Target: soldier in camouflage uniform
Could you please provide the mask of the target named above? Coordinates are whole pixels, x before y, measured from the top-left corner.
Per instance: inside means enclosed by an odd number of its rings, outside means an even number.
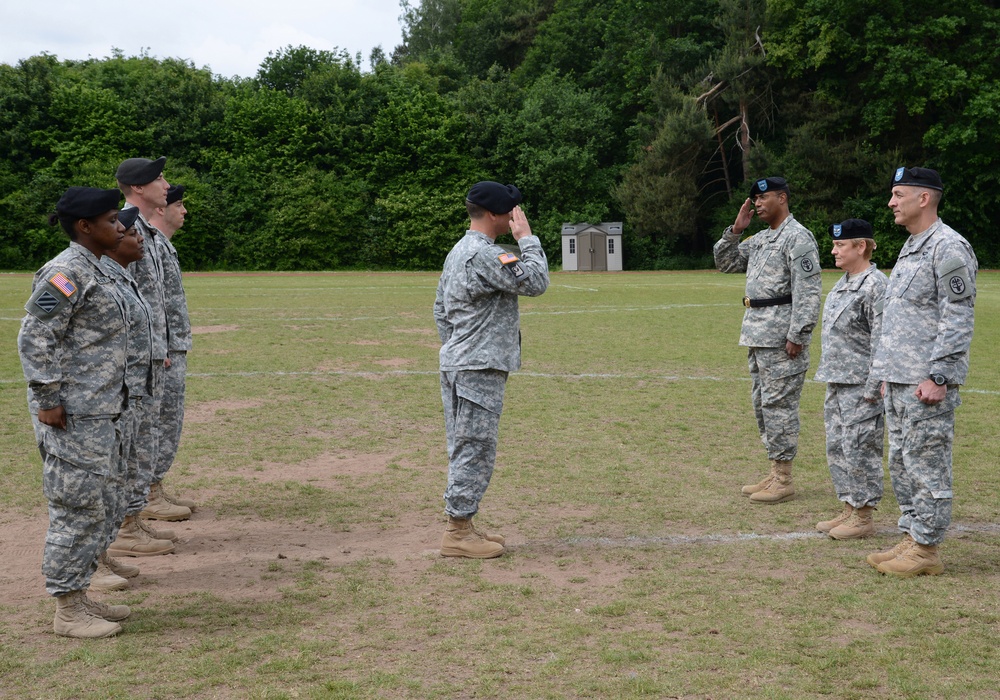
[[[520,368],[519,295],[538,296],[545,291],[549,283],[547,260],[538,238],[533,236],[526,217],[518,205],[522,196],[515,186],[481,181],[470,189],[466,203],[471,222],[470,229],[448,254],[436,293],[434,315],[442,345],[440,352],[441,384],[449,458],[448,486],[444,495],[449,522],[442,541],[441,555],[476,558],[491,558],[504,554],[504,537],[479,531],[471,524],[493,473],[507,373]],[[519,245],[519,256],[496,245],[495,239],[509,230]]]
[[[127,606],[109,606],[89,600],[86,592],[115,517],[117,497],[113,490],[113,473],[121,466],[119,421],[127,396],[125,378],[127,307],[114,283],[99,264],[100,258],[123,240],[123,228],[117,220],[120,191],[72,186],[59,201],[52,223],[60,222],[71,240],[69,247],[36,272],[18,339],[19,354],[28,386],[28,403],[43,464],[43,490],[48,501],[49,521],[42,562],[47,592],[58,601],[53,627],[57,635],[81,638],[98,638],[114,635],[122,629],[117,622],[130,615]]]
[[[845,272],[826,297],[822,323],[822,354],[815,380],[828,382],[824,407],[827,459],[836,495],[844,505],[842,513],[834,518],[817,524],[817,529],[835,539],[853,539],[872,535],[875,531],[872,513],[882,499],[884,425],[880,383],[871,373],[872,358],[880,335],[884,292],[888,279],[870,261],[875,244],[872,226],[865,220],[849,219],[830,227],[835,264]]]
[[[162,266],[167,342],[167,361],[164,373],[163,393],[158,423],[157,453],[147,506],[147,510],[159,508],[163,503],[195,510],[195,502],[172,495],[164,488],[162,483],[176,456],[183,426],[187,359],[187,353],[192,349],[192,335],[186,299],[177,252],[171,241],[172,236],[183,226],[187,211],[183,203],[184,185],[175,185],[168,188],[166,207],[156,207],[150,221],[160,234],[155,237]]]
[[[123,522],[138,473],[138,459],[136,445],[136,435],[143,411],[151,395],[153,378],[151,351],[151,310],[139,291],[137,284],[126,269],[128,265],[141,259],[144,254],[144,241],[135,224],[139,214],[138,208],[132,207],[119,212],[119,220],[125,228],[125,237],[119,246],[102,257],[101,265],[117,284],[129,310],[129,321],[127,329],[126,382],[129,399],[120,421],[122,437],[122,457],[123,465],[116,518],[109,533],[105,549],[111,545]],[[121,590],[128,587],[128,579],[136,577],[140,572],[139,567],[116,560],[105,552],[101,557],[97,571],[91,583],[91,589],[106,590]],[[169,531],[160,531],[161,537],[172,536]],[[159,542],[154,546],[157,550],[162,546]]]
[[[121,528],[109,551],[113,556],[146,556],[166,554],[174,551],[174,545],[166,533],[159,533],[141,519],[147,517],[168,520],[187,519],[191,510],[170,505],[150,511],[146,506],[158,451],[158,431],[156,426],[163,394],[164,375],[167,358],[166,322],[163,284],[164,274],[156,240],[160,233],[147,222],[156,206],[165,206],[169,183],[162,177],[166,159],[162,157],[154,161],[143,158],[129,158],[119,165],[115,176],[125,196],[126,206],[139,208],[136,226],[145,243],[143,258],[128,267],[151,311],[153,376],[151,395],[140,405],[135,441],[138,471]]]
[[[955,409],[960,405],[959,388],[966,380],[973,328],[978,262],[969,242],[939,219],[938,208],[944,189],[938,172],[927,168],[898,168],[894,174],[889,204],[897,224],[905,227],[910,236],[904,243],[886,289],[882,331],[871,373],[882,381],[889,434],[889,471],[901,514],[897,525],[906,537],[890,550],[869,555],[867,561],[882,573],[905,577],[943,572],[938,548],[952,519],[952,455]]]
[[[733,225],[727,228],[713,249],[718,271],[726,273],[746,273],[745,310],[739,344],[748,348],[748,364],[752,381],[751,396],[760,436],[771,462],[770,474],[756,484],[744,486],[741,491],[754,503],[774,504],[790,499],[794,494],[791,470],[797,451],[799,427],[799,400],[809,362],[809,338],[819,316],[821,281],[817,244],[812,233],[796,221],[789,211],[787,182],[783,178],[769,177],[755,182]],[[754,212],[770,227],[741,242],[740,237],[750,224]]]

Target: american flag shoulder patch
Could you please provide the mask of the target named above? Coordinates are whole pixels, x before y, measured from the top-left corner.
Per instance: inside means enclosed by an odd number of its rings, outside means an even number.
[[[49,282],[60,291],[68,298],[78,290],[75,284],[61,272],[59,272],[49,279]]]
[[[515,263],[519,261],[519,258],[512,253],[506,252],[498,256],[498,260],[504,265],[507,265]]]

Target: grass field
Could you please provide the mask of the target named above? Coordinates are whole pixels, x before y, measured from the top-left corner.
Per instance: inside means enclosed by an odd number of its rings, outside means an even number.
[[[906,581],[881,577],[863,561],[866,553],[894,545],[897,508],[889,487],[876,518],[880,534],[869,541],[835,542],[812,528],[838,511],[824,457],[821,384],[809,381],[804,390],[795,501],[775,506],[751,505],[737,490],[762,476],[767,464],[750,411],[745,351],[738,347],[743,277],[700,273],[556,273],[545,296],[522,300],[523,368],[508,383],[497,469],[478,521],[508,537],[509,553],[496,561],[464,561],[438,558],[446,467],[432,306],[437,274],[189,275],[185,279],[196,338],[189,360],[188,415],[180,456],[167,482],[202,503],[172,556],[138,561],[144,574],[115,599],[134,609],[119,638],[88,643],[55,637],[50,630],[53,607],[38,571],[45,520],[38,455],[33,443],[15,342],[30,275],[0,275],[0,534],[0,543],[12,551],[31,550],[19,567],[0,566],[0,698],[1000,698],[1000,429],[1000,367],[995,360],[1000,331],[1000,273],[980,273],[971,370],[956,423],[954,525],[942,550],[946,574]],[[817,330],[811,364],[820,360]],[[840,273],[826,272],[825,291]]]

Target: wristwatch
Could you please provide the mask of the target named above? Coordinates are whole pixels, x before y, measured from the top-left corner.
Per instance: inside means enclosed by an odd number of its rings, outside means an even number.
[[[940,374],[931,374],[930,379],[938,386],[943,386],[947,384],[947,380],[945,376]]]

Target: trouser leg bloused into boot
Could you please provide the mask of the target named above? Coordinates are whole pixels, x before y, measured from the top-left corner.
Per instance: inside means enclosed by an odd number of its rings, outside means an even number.
[[[777,504],[791,499],[794,495],[791,471],[792,461],[779,461],[774,461],[775,475],[768,485],[762,490],[750,495],[750,502],[757,504]]]

